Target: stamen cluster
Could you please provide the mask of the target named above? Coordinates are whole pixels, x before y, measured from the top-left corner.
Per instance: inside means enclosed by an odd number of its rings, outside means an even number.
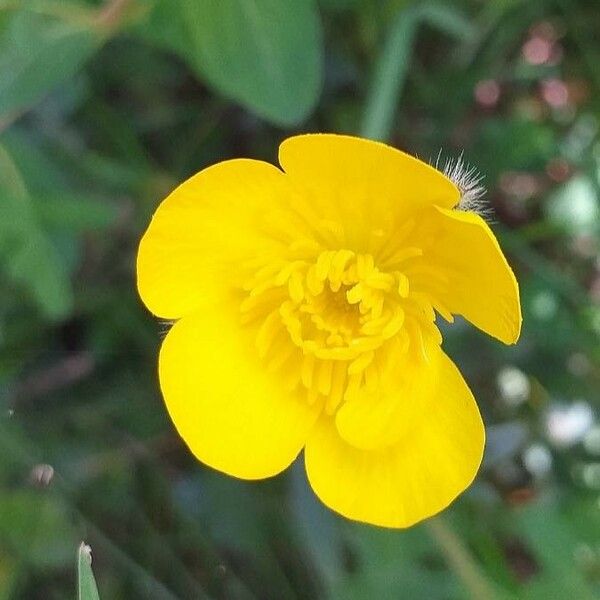
[[[409,352],[417,360],[428,360],[428,344],[441,344],[441,337],[435,323],[434,307],[450,321],[452,317],[439,300],[447,281],[443,274],[429,265],[424,248],[411,245],[408,234],[415,224],[408,223],[403,237],[381,243],[375,253],[360,253],[346,248],[326,249],[315,243],[295,242],[290,245],[292,259],[269,261],[250,278],[244,287],[246,294],[241,306],[244,323],[259,323],[256,338],[256,349],[271,371],[278,371],[286,378],[288,389],[305,388],[308,402],[312,404],[320,400],[325,402],[325,411],[332,414],[344,399],[363,386],[376,386],[381,370],[392,352],[396,358]],[[298,257],[298,249],[303,249],[306,255]]]

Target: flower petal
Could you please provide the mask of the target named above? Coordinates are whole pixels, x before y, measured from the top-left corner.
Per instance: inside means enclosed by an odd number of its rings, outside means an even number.
[[[325,505],[348,518],[386,527],[407,527],[444,509],[471,483],[481,463],[485,434],[478,408],[468,387],[452,361],[443,354],[440,366],[440,387],[438,395],[426,418],[395,445],[381,450],[363,450],[353,447],[341,438],[332,418],[322,417],[310,436],[305,449],[306,469],[311,486]]]
[[[279,375],[268,371],[256,355],[254,333],[237,324],[235,319],[221,307],[184,317],[170,330],[162,345],[159,361],[160,386],[170,415],[179,433],[197,458],[208,465],[233,476],[246,479],[258,479],[275,475],[287,467],[299,453],[320,411],[319,407],[310,405],[285,389]]]
[[[440,295],[440,299],[451,313],[462,315],[481,330],[507,344],[514,344],[519,338],[522,320],[517,281],[492,231],[480,216],[474,213],[439,208],[430,212],[433,226],[439,231],[429,254],[431,262],[448,279],[446,292]]]
[[[413,353],[400,353],[388,348],[385,364],[377,364],[378,355],[370,368],[376,372],[372,378],[372,385],[366,385],[348,395],[344,403],[337,412],[335,421],[338,431],[342,438],[355,447],[367,450],[381,449],[396,443],[404,436],[415,429],[428,414],[435,400],[434,395],[444,382],[439,380],[439,364],[442,353],[438,346],[429,348],[427,361],[415,357]]]
[[[217,301],[226,284],[235,276],[235,271],[241,262],[276,250],[277,242],[265,234],[263,225],[266,211],[285,201],[285,177],[281,171],[268,163],[253,160],[239,159],[219,163],[200,172],[182,184],[161,203],[140,243],[137,260],[137,279],[139,293],[147,307],[158,316],[169,319],[175,319],[191,312],[203,303]]]
[[[346,225],[357,224],[363,228],[370,226],[381,228],[397,217],[433,204],[450,208],[458,204],[459,192],[455,185],[444,175],[429,165],[412,156],[379,142],[349,136],[330,134],[308,134],[288,138],[281,145],[279,151],[279,161],[286,174],[301,188],[306,190],[318,199],[321,207],[334,209],[333,217],[341,218]]]

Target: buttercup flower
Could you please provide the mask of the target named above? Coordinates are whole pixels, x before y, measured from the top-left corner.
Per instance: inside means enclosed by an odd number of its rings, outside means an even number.
[[[284,470],[304,448],[306,471],[312,488],[325,504],[348,518],[388,527],[406,527],[442,510],[471,483],[481,462],[485,431],[476,403],[461,374],[441,348],[442,339],[436,323],[436,314],[450,322],[458,314],[503,343],[517,342],[521,320],[517,282],[486,222],[475,213],[459,210],[460,191],[450,179],[427,164],[384,144],[346,136],[314,134],[288,138],[279,149],[280,169],[265,162],[243,159],[226,161],[203,170],[181,185],[159,206],[140,244],[137,265],[139,294],[153,314],[175,322],[163,342],[159,360],[159,382],[170,415],[181,437],[201,462],[243,480],[267,478]]]

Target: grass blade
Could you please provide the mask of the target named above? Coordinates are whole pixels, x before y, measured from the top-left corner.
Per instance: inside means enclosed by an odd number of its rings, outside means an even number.
[[[91,566],[92,559],[91,554],[91,548],[82,542],[78,551],[78,600],[100,600],[98,591]]]

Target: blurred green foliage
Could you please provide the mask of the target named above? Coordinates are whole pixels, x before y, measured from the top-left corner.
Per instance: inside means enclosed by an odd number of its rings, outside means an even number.
[[[596,422],[600,384],[600,231],[598,226],[600,183],[600,14],[596,0],[474,0],[418,2],[395,0],[0,0],[0,594],[0,598],[50,600],[76,597],[76,552],[82,538],[94,548],[94,567],[101,598],[354,599],[584,599],[600,597],[600,430]],[[461,154],[484,174],[496,228],[521,283],[525,330],[517,347],[504,348],[459,322],[445,333],[445,345],[467,376],[484,413],[488,434],[485,463],[472,489],[440,517],[406,531],[385,531],[344,521],[323,508],[308,489],[300,463],[277,479],[251,484],[227,478],[198,465],[172,430],[158,391],[155,368],[162,327],[143,308],[135,292],[134,264],[137,241],[159,201],[180,181],[212,162],[241,155],[274,161],[279,140],[297,131],[349,132],[383,139],[427,159]],[[80,576],[91,577],[79,554]]]

